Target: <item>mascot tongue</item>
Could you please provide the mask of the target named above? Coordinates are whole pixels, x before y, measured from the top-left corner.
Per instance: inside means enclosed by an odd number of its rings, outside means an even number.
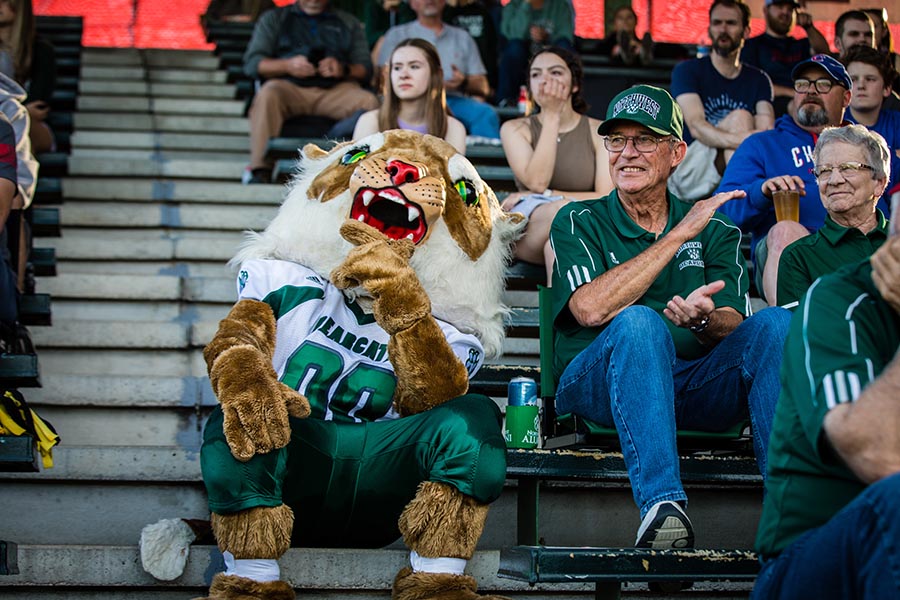
[[[396,187],[376,189],[364,187],[357,191],[354,197],[350,218],[363,222],[380,231],[390,238],[395,240],[406,238],[417,244],[425,237],[428,227],[422,209],[417,205],[407,200],[403,194]]]

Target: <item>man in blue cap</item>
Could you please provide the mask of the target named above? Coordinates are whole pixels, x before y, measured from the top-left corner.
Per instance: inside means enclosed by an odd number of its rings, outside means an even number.
[[[727,166],[718,190],[742,189],[746,194],[745,198],[725,205],[722,210],[746,233],[750,233],[757,288],[771,305],[776,302],[778,264],[782,252],[789,244],[819,229],[824,223],[826,215],[813,172],[813,151],[818,135],[826,128],[845,124],[844,115],[851,99],[851,80],[844,66],[829,55],[820,54],[798,64],[792,71],[794,90],[794,115],[784,115],[776,120],[774,129],[749,136],[738,148]],[[799,190],[800,197],[799,222],[785,220],[777,223],[772,196],[776,190]],[[885,200],[880,200],[878,206],[887,216],[890,212]]]
[[[740,251],[741,232],[717,209],[732,198],[743,199],[744,191],[729,191],[687,205],[667,190],[668,177],[685,156],[682,111],[666,90],[642,84],[621,92],[610,104],[600,131],[609,154],[609,169],[615,188],[607,197],[570,203],[557,213],[549,237],[555,256],[552,279],[558,412],[572,413],[617,430],[641,520],[635,545],[656,548],[693,547],[693,529],[684,509],[688,501],[680,480],[676,428],[721,432],[750,419],[758,465],[764,474],[770,425],[779,390],[778,377],[782,344],[789,320],[789,312],[775,307],[749,317],[748,279]]]

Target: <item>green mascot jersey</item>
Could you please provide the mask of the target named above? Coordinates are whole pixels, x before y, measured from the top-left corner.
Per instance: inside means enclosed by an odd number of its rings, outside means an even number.
[[[365,422],[399,417],[392,404],[396,381],[387,353],[389,335],[376,323],[373,315],[365,312],[356,301],[351,301],[338,289],[305,266],[281,260],[251,260],[242,264],[238,279],[238,298],[258,300],[270,305],[277,320],[277,336],[273,364],[279,379],[309,398],[312,418],[342,422]],[[448,323],[437,320],[450,346],[465,366],[470,377],[477,372],[483,361],[483,346],[474,335],[464,334]]]

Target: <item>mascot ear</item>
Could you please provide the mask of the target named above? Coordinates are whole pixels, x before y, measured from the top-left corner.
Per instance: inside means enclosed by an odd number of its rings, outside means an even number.
[[[328,152],[320,148],[313,143],[309,143],[304,146],[302,150],[302,154],[306,157],[314,159],[321,158],[327,155]]]

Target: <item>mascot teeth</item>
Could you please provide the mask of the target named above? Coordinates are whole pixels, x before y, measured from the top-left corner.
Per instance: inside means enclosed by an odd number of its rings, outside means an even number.
[[[372,200],[375,196],[371,190],[366,190],[363,194],[362,198],[364,206],[368,207]]]
[[[417,208],[413,206],[408,206],[408,221],[413,222],[420,216],[420,212]]]

